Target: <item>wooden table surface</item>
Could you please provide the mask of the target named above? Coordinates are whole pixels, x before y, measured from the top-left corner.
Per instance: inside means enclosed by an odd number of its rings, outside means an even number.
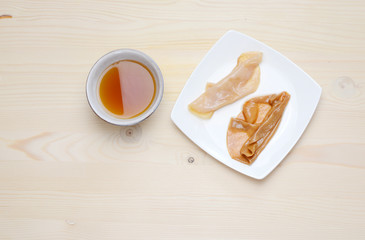
[[[365,239],[365,229],[365,1],[360,1],[213,1],[88,1],[78,0],[46,1],[0,0],[0,111],[0,239],[265,239]],[[316,80],[323,89],[321,99],[312,120],[300,140],[278,168],[262,181],[254,180],[227,167],[205,153],[184,136],[170,119],[170,113],[179,94],[193,70],[216,41],[231,28],[262,41],[288,57]],[[85,96],[85,85],[88,72],[97,59],[109,51],[121,48],[139,49],[154,58],[161,68],[165,81],[164,97],[156,113],[144,122],[134,127],[117,127],[100,120],[90,109]]]

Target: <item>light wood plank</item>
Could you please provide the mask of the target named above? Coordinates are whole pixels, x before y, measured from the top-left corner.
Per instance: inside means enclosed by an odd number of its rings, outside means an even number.
[[[287,1],[110,1],[48,1],[0,0],[0,15],[9,15],[13,17],[0,18],[0,239],[262,239],[364,239],[365,202],[365,94],[364,90],[365,82],[365,3],[361,1]],[[170,120],[171,110],[187,79],[212,45],[229,29],[235,29],[262,41],[287,56],[315,79],[323,89],[320,103],[310,124],[297,144],[275,171],[262,181],[253,180],[226,167],[205,153],[184,136]],[[134,127],[116,127],[103,122],[90,110],[85,95],[85,83],[88,72],[95,61],[109,51],[126,47],[142,50],[154,58],[162,70],[165,80],[164,98],[155,114],[144,122]]]

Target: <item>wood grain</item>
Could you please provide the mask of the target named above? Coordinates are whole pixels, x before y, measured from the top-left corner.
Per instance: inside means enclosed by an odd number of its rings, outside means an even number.
[[[305,239],[364,239],[365,205],[365,91],[365,30],[365,3],[361,1],[287,1],[109,1],[48,1],[0,0],[0,119],[0,239]],[[221,164],[201,150],[185,137],[170,120],[171,110],[188,77],[212,45],[229,29],[240,31],[265,43],[287,56],[315,79],[323,89],[321,100],[311,122],[299,142],[276,170],[263,181],[256,181],[238,173]],[[164,98],[156,113],[144,122],[134,127],[116,127],[101,121],[89,108],[85,95],[85,83],[88,72],[95,61],[107,52],[119,48],[134,48],[144,51],[156,60],[162,70],[165,80]]]

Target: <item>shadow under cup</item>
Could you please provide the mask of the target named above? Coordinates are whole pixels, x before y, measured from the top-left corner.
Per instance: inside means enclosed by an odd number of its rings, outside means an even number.
[[[120,50],[115,50],[101,57],[94,65],[91,69],[87,78],[86,89],[87,98],[90,106],[95,113],[102,119],[109,123],[121,126],[128,126],[137,124],[149,117],[157,108],[162,100],[164,87],[164,83],[162,74],[157,64],[151,57],[140,51],[132,49],[118,49]],[[155,94],[151,104],[143,113],[131,118],[119,118],[109,113],[100,102],[98,94],[98,88],[99,80],[106,69],[113,64],[123,60],[128,60],[140,63],[149,69],[150,73],[152,74],[155,81]]]

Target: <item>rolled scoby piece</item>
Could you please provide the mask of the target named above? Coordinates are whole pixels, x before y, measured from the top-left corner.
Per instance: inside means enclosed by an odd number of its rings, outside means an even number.
[[[253,98],[247,101],[243,106],[243,110],[236,118],[232,118],[229,125],[227,133],[227,146],[230,156],[234,159],[249,165],[253,163],[268,143],[276,131],[279,125],[285,109],[290,98],[290,94],[285,91],[279,94],[275,94]]]
[[[260,82],[260,70],[259,65],[262,60],[262,52],[247,52],[242,54],[241,54],[237,61],[237,64],[230,74],[215,84],[209,83],[207,84],[205,92],[194,101],[188,105],[189,110],[194,114],[202,118],[210,118],[216,110],[252,93],[256,91]]]

